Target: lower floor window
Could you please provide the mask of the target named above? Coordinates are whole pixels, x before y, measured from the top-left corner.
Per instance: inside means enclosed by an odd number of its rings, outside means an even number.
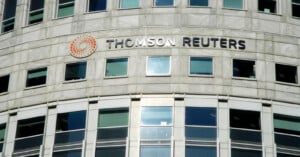
[[[199,155],[203,156],[204,157],[216,157],[217,155],[216,147],[200,146],[186,146],[185,151],[185,157],[199,157]]]
[[[65,151],[55,152],[53,153],[53,157],[81,157],[81,150],[67,150],[69,151]]]
[[[277,157],[299,157],[300,154],[297,155],[293,154],[277,153]]]
[[[155,146],[141,146],[140,155],[140,157],[171,157],[171,147],[166,145],[157,145]]]
[[[95,157],[125,157],[126,155],[126,148],[125,146],[121,146],[119,147],[101,147],[96,149],[96,152]]]
[[[262,151],[258,150],[243,149],[233,148],[231,151],[231,157],[262,157]]]

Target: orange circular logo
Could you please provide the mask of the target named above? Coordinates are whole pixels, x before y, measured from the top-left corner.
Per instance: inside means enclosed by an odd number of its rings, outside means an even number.
[[[75,57],[80,58],[88,57],[89,56],[95,52],[96,48],[96,39],[93,37],[89,35],[81,35],[72,41],[70,45],[70,54]]]

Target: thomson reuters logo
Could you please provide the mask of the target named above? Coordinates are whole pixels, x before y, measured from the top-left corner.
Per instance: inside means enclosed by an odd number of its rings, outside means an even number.
[[[96,39],[93,37],[89,35],[81,35],[72,41],[70,45],[70,54],[75,57],[80,58],[88,57],[89,56],[95,52],[97,44],[96,43]]]

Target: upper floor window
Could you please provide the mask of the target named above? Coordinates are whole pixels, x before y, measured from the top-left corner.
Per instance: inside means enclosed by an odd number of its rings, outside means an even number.
[[[170,57],[168,56],[149,56],[147,59],[147,65],[146,74],[151,76],[161,76],[170,75]]]
[[[255,61],[243,60],[234,59],[233,62],[233,77],[237,77],[250,78],[255,78]]]
[[[124,9],[131,8],[138,8],[140,4],[139,5],[140,0],[120,0],[120,8]]]
[[[31,0],[30,3],[29,17],[28,24],[32,24],[42,22],[43,20],[44,4],[44,0]]]
[[[89,0],[89,12],[98,11],[106,10],[107,0]]]
[[[66,65],[65,80],[65,81],[76,80],[85,79],[86,75],[86,62],[79,62],[77,63],[71,63]]]
[[[3,16],[2,23],[2,31],[0,32],[7,32],[13,30],[15,25],[15,16],[16,12],[17,0],[5,0]]]
[[[190,57],[190,75],[211,75],[213,74],[212,59],[213,58],[201,57]]]
[[[105,77],[116,77],[127,76],[128,62],[128,58],[117,58],[115,59],[108,59],[106,60],[106,64]]]
[[[43,116],[44,117],[39,117],[21,120],[18,121],[17,128],[16,138],[14,148],[15,151],[18,151],[28,149],[37,149],[39,150],[43,142],[43,138],[45,122],[45,117]]]
[[[1,76],[0,79],[0,83],[1,81],[0,86],[0,93],[3,93],[8,91],[9,81],[10,76],[8,75],[4,76]]]
[[[57,17],[63,17],[70,16],[74,14],[74,9],[75,1],[73,0],[58,0],[58,8]]]
[[[195,7],[208,6],[208,0],[189,0],[189,4],[191,7]]]
[[[258,0],[258,7],[259,11],[262,11],[266,13],[276,13],[277,7],[277,0]]]
[[[298,81],[297,76],[298,78],[297,73],[297,68],[296,66],[284,65],[280,64],[276,64],[275,66],[276,72],[276,81],[284,82],[289,83],[297,83]]]
[[[47,68],[38,68],[40,69],[29,70],[27,74],[27,76],[26,87],[30,87],[35,86],[46,84],[47,72]]]
[[[3,148],[4,141],[5,137],[6,128],[6,124],[1,124],[0,127],[0,152],[2,152]]]
[[[169,7],[174,5],[174,0],[154,0],[154,6],[157,7]]]
[[[292,16],[296,17],[300,17],[300,0],[292,0]]]
[[[224,1],[224,6],[225,8],[236,9],[243,9],[243,0],[224,0],[223,3]]]

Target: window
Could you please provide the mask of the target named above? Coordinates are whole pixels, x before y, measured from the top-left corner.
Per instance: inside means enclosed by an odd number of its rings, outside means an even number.
[[[26,87],[30,87],[35,86],[46,84],[47,70],[47,68],[41,68],[39,69],[29,70],[27,74],[27,78]]]
[[[231,157],[244,157],[242,156],[249,157],[262,157],[262,152],[259,150],[243,149],[238,149],[234,148],[232,149],[231,150]]]
[[[21,120],[18,121],[17,128],[16,138],[14,148],[15,151],[18,151],[28,149],[35,149],[39,150],[41,145],[42,145],[43,139],[44,130],[45,122],[45,117],[43,116],[44,117],[39,117]]]
[[[71,151],[65,151],[55,152],[53,153],[53,157],[81,157],[81,150],[73,150]]]
[[[128,63],[128,59],[126,58],[121,58],[117,59],[107,59],[106,62],[106,67],[105,76],[108,77],[114,77],[123,76],[127,76]]]
[[[252,78],[255,78],[255,61],[242,60],[234,59],[233,62],[233,77]]]
[[[224,6],[225,8],[238,9],[243,9],[243,0],[224,0],[223,3],[224,1]]]
[[[120,8],[124,9],[131,8],[138,8],[140,4],[139,5],[139,0],[120,0]]]
[[[300,0],[292,0],[292,16],[296,17],[300,17]]]
[[[0,86],[0,93],[3,93],[8,91],[9,80],[10,76],[8,75],[0,77],[0,83],[1,81]]]
[[[141,157],[159,157],[163,156],[166,157],[170,157],[171,155],[171,145],[172,127],[173,123],[172,112],[172,107],[142,107],[141,120],[141,126],[142,124],[141,131],[141,149],[140,151]]]
[[[14,29],[15,21],[16,8],[17,4],[17,0],[5,0],[3,16],[2,23],[2,32],[6,32],[10,31]]]
[[[44,4],[44,0],[31,0],[30,2],[29,19],[28,23],[31,24],[38,23],[43,21]]]
[[[275,66],[276,72],[276,81],[284,82],[289,83],[296,83],[298,82],[297,77],[297,68],[296,66],[284,65],[280,64],[276,64],[276,68]]]
[[[105,109],[99,111],[98,124],[97,142],[96,157],[106,156],[117,157],[125,157],[126,147],[126,139],[128,135],[128,109]],[[119,142],[117,146],[112,143],[117,142]]]
[[[80,62],[78,63],[71,63],[66,65],[65,80],[65,81],[76,80],[85,79],[86,75],[86,62]]]
[[[258,0],[258,7],[259,11],[262,11],[266,13],[276,13],[277,1],[278,0]]]
[[[154,6],[157,7],[169,7],[174,5],[173,2],[174,4],[173,0],[154,0]]]
[[[0,152],[4,151],[3,150],[3,146],[5,138],[6,124],[1,124],[0,127]]]
[[[194,6],[192,7],[196,6],[194,7],[203,6],[208,6],[208,0],[189,0],[190,4],[190,6]]]
[[[199,153],[200,154],[205,157],[217,157],[217,154],[216,147],[204,146],[186,146],[185,151],[185,156],[188,157],[199,157]]]
[[[157,76],[166,75],[170,75],[170,57],[168,56],[151,56],[153,57],[148,57],[147,64],[147,70],[146,74],[148,75]]]
[[[106,10],[106,5],[107,1],[106,3],[107,0],[89,0],[89,12],[97,11]]]
[[[195,57],[190,57],[190,75],[212,75],[213,73],[212,62],[212,58]]]
[[[58,10],[57,17],[64,17],[73,15],[74,11],[74,2],[75,4],[74,0],[58,0]]]

